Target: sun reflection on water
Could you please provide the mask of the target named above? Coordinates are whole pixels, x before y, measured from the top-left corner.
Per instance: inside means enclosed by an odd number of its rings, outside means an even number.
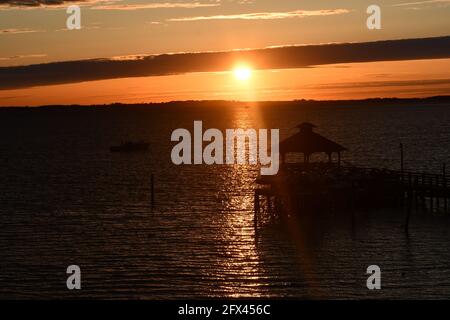
[[[303,237],[296,229],[278,230],[270,227],[265,230],[265,236],[258,235],[254,225],[254,200],[255,180],[259,174],[259,166],[246,164],[227,166],[220,171],[222,182],[220,187],[221,213],[221,232],[216,236],[222,251],[218,257],[216,274],[214,276],[218,279],[217,284],[222,295],[235,298],[244,297],[270,297],[273,293],[273,287],[286,287],[299,286],[303,287],[307,295],[316,297],[320,296],[320,292],[311,289],[315,284],[314,267],[314,262],[309,256],[303,242]],[[257,107],[234,108],[233,128],[256,129],[265,127]],[[292,267],[288,277],[279,278],[276,264],[286,264]],[[245,147],[248,148],[248,140]]]
[[[221,171],[223,183],[221,187],[222,201],[222,211],[220,215],[222,219],[223,232],[217,236],[223,245],[223,250],[219,265],[223,280],[219,284],[224,295],[230,297],[259,297],[270,294],[264,290],[264,283],[262,279],[264,272],[262,268],[255,241],[255,232],[253,222],[253,203],[254,181],[259,171],[255,165],[232,165]],[[255,128],[255,118],[252,109],[243,107],[244,108],[236,108],[233,118],[233,128],[240,128],[244,129]]]

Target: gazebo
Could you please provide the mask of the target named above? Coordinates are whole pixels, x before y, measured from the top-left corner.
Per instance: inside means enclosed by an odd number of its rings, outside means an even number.
[[[309,163],[311,154],[316,153],[324,153],[328,155],[329,164],[332,162],[332,154],[337,152],[338,158],[338,165],[340,165],[341,159],[341,152],[348,150],[337,143],[332,141],[313,131],[316,126],[308,122],[304,122],[297,126],[300,131],[284,140],[280,144],[280,154],[282,163],[285,163],[285,157],[287,153],[302,153],[304,156],[304,163]]]

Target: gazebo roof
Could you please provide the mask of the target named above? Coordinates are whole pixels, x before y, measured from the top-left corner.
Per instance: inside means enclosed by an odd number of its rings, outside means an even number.
[[[307,154],[310,154],[318,152],[330,153],[337,152],[341,152],[347,150],[346,148],[326,138],[321,135],[314,132],[313,130],[316,126],[308,122],[304,122],[297,126],[300,130],[299,132],[288,138],[284,140],[280,143],[280,153],[284,154],[288,152],[295,152]]]

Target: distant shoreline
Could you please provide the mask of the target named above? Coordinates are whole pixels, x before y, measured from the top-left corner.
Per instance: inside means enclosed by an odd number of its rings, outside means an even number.
[[[192,100],[161,102],[135,103],[130,104],[124,103],[99,104],[89,105],[81,105],[77,104],[69,105],[53,105],[31,106],[0,106],[0,110],[26,110],[35,109],[40,110],[47,109],[63,109],[61,110],[72,109],[101,108],[110,108],[121,107],[119,108],[153,107],[196,106],[198,107],[203,106],[208,107],[219,106],[223,107],[232,106],[251,106],[290,105],[294,104],[300,107],[327,106],[396,106],[416,104],[450,104],[450,95],[441,96],[443,95],[420,98],[374,98],[362,99],[340,100],[308,100],[304,99],[273,101],[257,101],[211,100]]]

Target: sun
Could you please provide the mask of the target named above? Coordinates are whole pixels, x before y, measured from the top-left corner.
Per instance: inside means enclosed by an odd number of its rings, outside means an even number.
[[[252,70],[249,67],[245,66],[238,66],[240,67],[236,67],[233,72],[236,79],[240,81],[245,81],[249,80],[252,74]]]

